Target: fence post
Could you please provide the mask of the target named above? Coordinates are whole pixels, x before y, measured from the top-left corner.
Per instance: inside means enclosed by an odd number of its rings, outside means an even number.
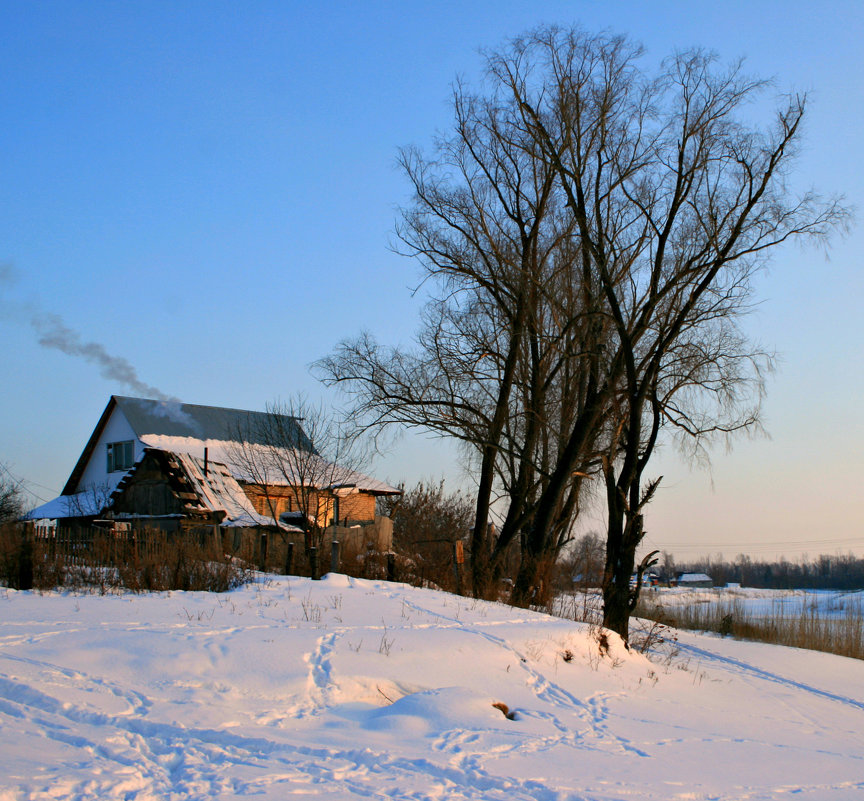
[[[260,568],[262,572],[266,572],[267,552],[267,534],[263,531],[260,536]]]
[[[317,547],[313,546],[309,548],[309,556],[311,577],[314,581],[319,579],[318,564],[318,556]]]
[[[331,544],[331,561],[330,572],[334,573],[338,572],[340,564],[339,554],[340,548],[340,544],[338,540],[333,540]]]
[[[462,595],[462,587],[460,567],[464,560],[464,552],[461,541],[453,541],[453,561],[456,585],[456,592],[458,595]]]
[[[287,544],[287,548],[285,566],[285,575],[292,575],[293,561],[294,543],[290,541]]]
[[[395,553],[389,552],[387,555],[387,581],[395,581]]]

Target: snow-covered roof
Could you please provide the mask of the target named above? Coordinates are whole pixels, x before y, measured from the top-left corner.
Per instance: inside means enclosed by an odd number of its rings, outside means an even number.
[[[225,516],[220,525],[230,527],[276,526],[288,530],[300,531],[300,529],[277,521],[256,511],[251,501],[225,464],[208,459],[206,465],[203,459],[184,452],[170,452],[163,449],[149,449],[150,456],[162,464],[162,468],[175,484],[179,481],[184,488],[194,494],[195,500],[188,500],[187,507],[190,512],[222,512]],[[135,480],[137,465],[128,476],[122,480],[112,496],[112,500],[120,497],[128,485]]]
[[[678,578],[678,584],[682,583],[713,582],[710,576],[704,573],[681,573]]]
[[[270,517],[259,514],[238,482],[231,474],[226,465],[208,460],[206,476],[204,472],[204,460],[185,453],[174,453],[182,466],[187,477],[203,505],[210,511],[225,511],[226,517],[220,525],[232,527],[268,526],[279,525],[283,528],[289,528]]]
[[[235,441],[150,434],[141,436],[141,441],[148,447],[175,453],[184,453],[203,458],[205,447],[208,452],[208,458],[225,465],[236,479],[250,483],[284,486],[308,486],[323,490],[344,491],[356,490],[381,495],[402,493],[399,489],[358,472],[334,464],[311,452],[254,443],[241,444]]]
[[[68,495],[62,495],[31,510],[25,517],[30,520],[55,519],[61,518],[94,516],[100,514],[107,502],[107,498],[100,497],[98,493],[91,491],[86,491]]]

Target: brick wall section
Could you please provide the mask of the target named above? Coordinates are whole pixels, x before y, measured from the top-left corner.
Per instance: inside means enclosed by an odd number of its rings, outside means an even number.
[[[247,496],[252,502],[254,508],[259,514],[277,517],[285,512],[297,510],[297,503],[293,491],[287,487],[271,486],[267,487],[251,484],[244,484],[243,489]]]
[[[338,514],[339,522],[346,520],[360,522],[372,522],[375,518],[375,496],[368,493],[360,493],[349,495],[339,498],[338,509]]]
[[[276,518],[283,513],[298,510],[298,496],[291,487],[269,485],[265,486],[247,484],[242,487],[258,513],[268,516],[275,514]],[[352,523],[361,522],[372,522],[375,518],[375,495],[361,492],[338,498],[338,516],[339,522],[347,520]],[[319,524],[324,527],[332,522],[336,511],[334,507],[334,497],[329,493],[312,493],[309,498],[310,511],[314,509],[317,500]]]

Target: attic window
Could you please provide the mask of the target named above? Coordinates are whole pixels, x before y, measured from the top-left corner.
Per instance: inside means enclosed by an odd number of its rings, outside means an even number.
[[[107,473],[130,469],[134,464],[134,441],[107,443]]]

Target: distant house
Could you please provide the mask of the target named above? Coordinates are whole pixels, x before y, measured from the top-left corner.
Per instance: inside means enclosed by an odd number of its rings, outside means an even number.
[[[154,526],[168,530],[198,525],[271,529],[296,532],[308,527],[311,522],[323,527],[338,524],[345,528],[371,526],[375,523],[375,503],[377,496],[399,494],[400,490],[357,472],[326,463],[317,454],[296,418],[277,416],[280,431],[287,432],[288,441],[312,461],[327,468],[301,477],[276,472],[263,481],[261,475],[250,475],[248,464],[237,458],[241,445],[252,452],[269,453],[286,445],[262,440],[263,422],[274,417],[268,413],[117,396],[111,397],[59,497],[31,511],[31,520],[46,519],[86,523],[99,516]],[[308,519],[309,508],[299,509],[300,485],[305,499],[312,498],[313,521]]]
[[[679,573],[676,580],[676,585],[680,587],[701,588],[709,588],[714,586],[714,583],[710,576],[704,573]]]
[[[659,575],[653,572],[645,572],[642,576],[642,580],[641,587],[655,587],[659,585]],[[638,579],[638,573],[631,574],[630,583],[631,588],[636,586]]]

